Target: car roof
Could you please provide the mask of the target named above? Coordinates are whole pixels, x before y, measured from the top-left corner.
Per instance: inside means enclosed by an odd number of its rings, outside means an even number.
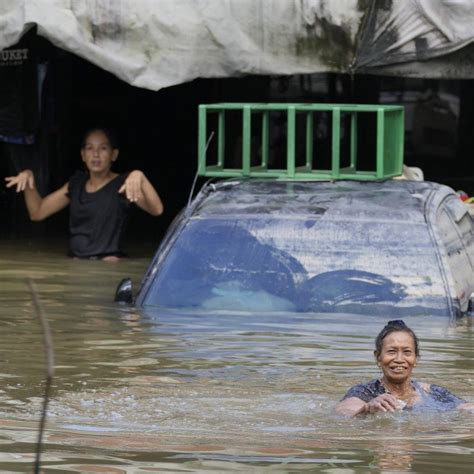
[[[381,182],[340,181],[330,182],[296,182],[272,180],[231,180],[208,184],[196,201],[192,218],[252,216],[264,215],[285,218],[313,218],[359,220],[424,223],[426,208],[432,194],[436,192],[445,195],[453,192],[450,188],[436,183],[398,180],[392,180]]]

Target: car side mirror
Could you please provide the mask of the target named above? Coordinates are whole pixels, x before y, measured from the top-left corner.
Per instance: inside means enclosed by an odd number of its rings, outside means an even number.
[[[132,282],[130,278],[123,278],[118,285],[115,294],[114,301],[122,304],[126,304],[131,305],[133,301],[132,286]]]

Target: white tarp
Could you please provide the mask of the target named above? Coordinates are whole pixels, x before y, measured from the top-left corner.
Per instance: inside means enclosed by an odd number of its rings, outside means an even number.
[[[0,0],[0,50],[14,45],[28,29],[36,25],[38,33],[60,48],[82,57],[135,86],[155,90],[201,77],[226,77],[247,74],[271,74],[275,75],[323,72],[362,72],[400,74],[424,77],[474,77],[474,64],[464,57],[453,62],[451,54],[474,41],[474,0],[173,0]]]
[[[355,63],[356,67],[377,67],[414,61],[422,61],[452,53],[474,42],[474,0],[398,0],[384,3],[390,3],[390,8],[380,8],[376,9],[372,5],[366,17],[367,23],[360,35],[360,42]]]

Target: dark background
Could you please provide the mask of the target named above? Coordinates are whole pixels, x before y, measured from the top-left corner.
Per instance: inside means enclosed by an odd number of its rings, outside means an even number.
[[[100,125],[114,128],[118,133],[121,145],[119,158],[115,170],[119,172],[137,168],[143,170],[155,186],[164,201],[165,214],[157,219],[136,210],[132,215],[127,234],[127,240],[145,240],[157,244],[173,218],[186,203],[196,171],[197,157],[197,108],[200,103],[225,102],[266,102],[383,103],[404,104],[406,110],[405,164],[423,168],[425,179],[443,183],[474,196],[473,150],[474,146],[474,80],[431,80],[362,75],[321,74],[277,77],[253,76],[225,79],[201,79],[155,92],[134,87],[82,59],[55,47],[31,31],[22,40],[20,46],[31,50],[30,62],[43,65],[47,73],[38,98],[42,101],[36,112],[29,107],[28,121],[37,139],[34,145],[0,145],[0,167],[2,179],[28,167],[35,171],[40,191],[45,194],[63,185],[74,171],[82,167],[79,151],[82,135],[89,128]],[[40,239],[67,236],[67,209],[41,223],[31,223],[27,216],[22,197],[2,186],[0,194],[0,210],[2,223],[0,239]],[[2,108],[0,93],[0,116]]]

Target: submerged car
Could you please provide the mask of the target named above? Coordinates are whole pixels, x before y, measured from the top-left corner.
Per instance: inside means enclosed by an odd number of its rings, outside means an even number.
[[[429,182],[393,180],[369,182],[345,181],[326,182],[316,181],[308,182],[271,179],[233,179],[205,185],[195,199],[177,217],[159,248],[145,276],[135,302],[138,307],[146,308],[211,311],[349,313],[391,316],[416,315],[458,317],[471,310],[474,287],[474,227],[472,218],[453,190],[446,186]]]

